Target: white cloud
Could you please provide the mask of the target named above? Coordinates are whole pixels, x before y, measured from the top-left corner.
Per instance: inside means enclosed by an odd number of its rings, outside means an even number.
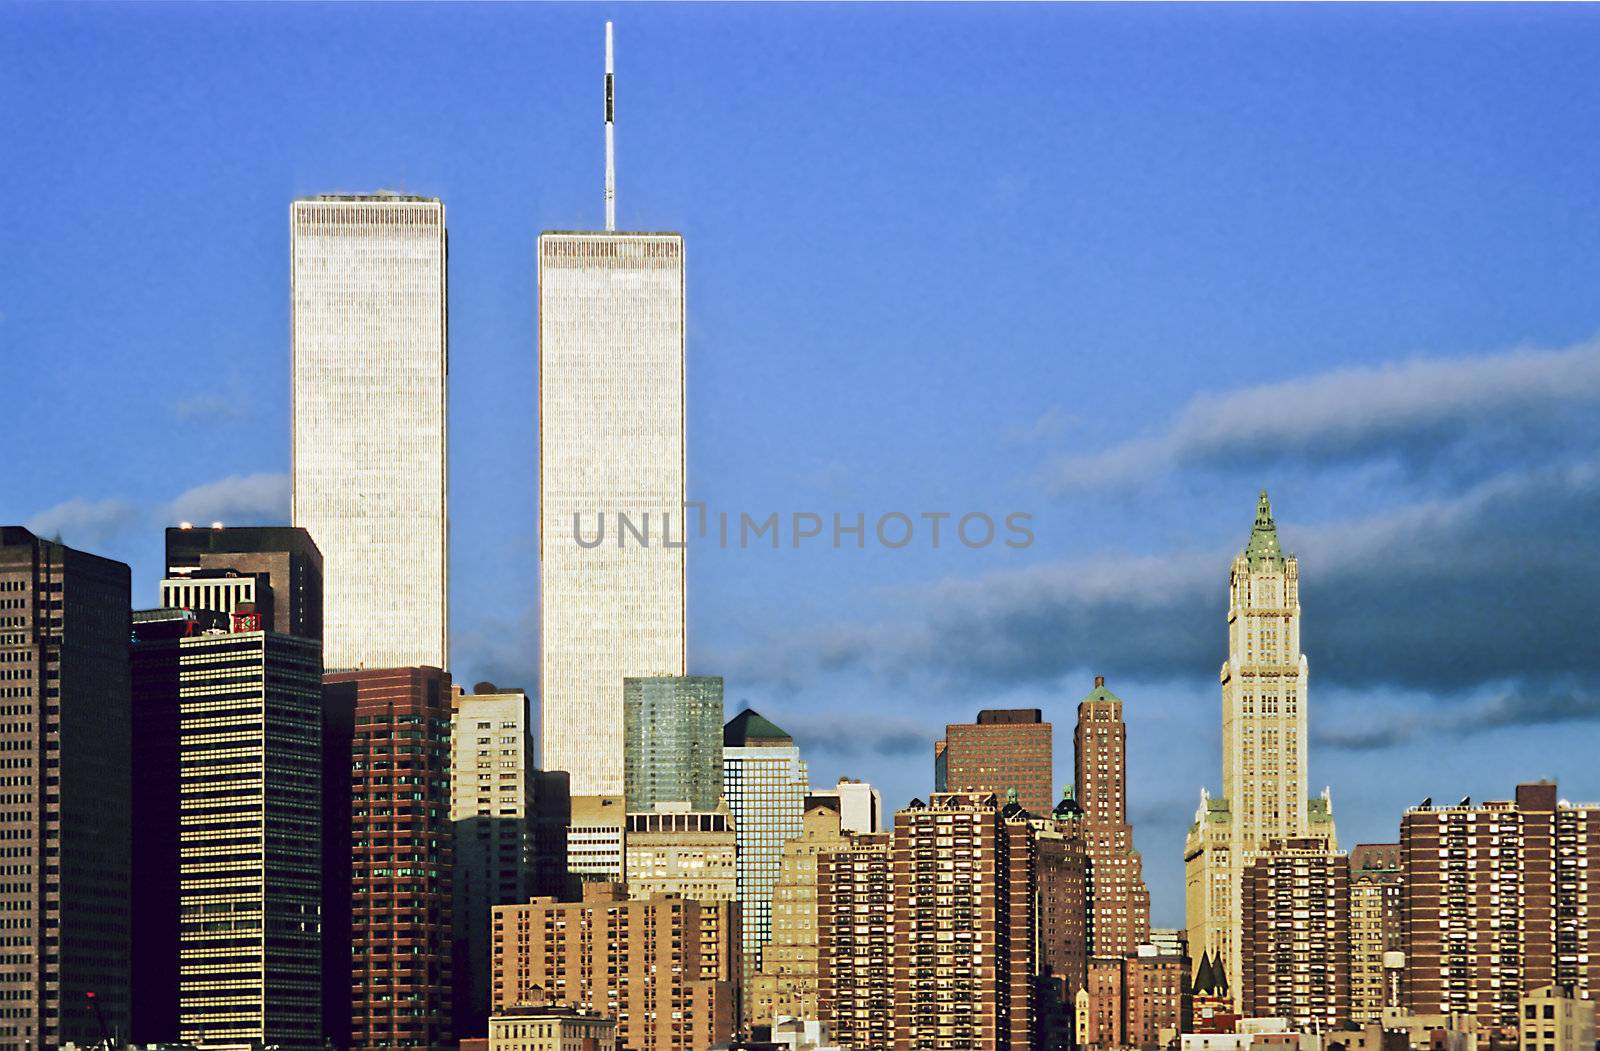
[[[36,535],[48,538],[60,536],[63,542],[75,547],[91,550],[109,545],[125,532],[141,523],[144,515],[134,504],[118,499],[94,500],[72,499],[53,506],[33,516],[24,525]]]
[[[1060,437],[1079,423],[1078,418],[1057,408],[1052,408],[1047,410],[1031,422],[1014,424],[1006,430],[1004,438],[1008,444],[1031,444],[1051,441]]]
[[[188,521],[200,523],[219,521],[232,525],[272,525],[288,523],[290,504],[290,481],[288,473],[258,473],[249,475],[234,475],[188,489],[166,505],[161,512],[166,524]]]
[[[213,394],[201,394],[177,399],[171,405],[171,411],[176,418],[185,422],[226,422],[247,419],[250,414],[247,401],[243,398],[229,397]]]

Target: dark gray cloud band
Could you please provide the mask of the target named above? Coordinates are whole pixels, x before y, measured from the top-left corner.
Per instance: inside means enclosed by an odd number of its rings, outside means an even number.
[[[1329,372],[1297,379],[1196,396],[1165,427],[1143,437],[1057,462],[1048,477],[1060,492],[1078,492],[1138,482],[1176,470],[1240,468],[1287,464],[1323,468],[1380,460],[1415,471],[1442,463],[1466,472],[1485,461],[1484,452],[1536,458],[1576,427],[1594,430],[1593,406],[1600,403],[1600,341],[1558,350],[1523,349],[1471,358],[1433,358]]]
[[[1502,689],[1502,698],[1455,711],[1457,733],[1475,733],[1511,725],[1599,718],[1600,646],[1594,645],[1600,610],[1600,464],[1584,463],[1498,477],[1455,495],[1364,518],[1306,527],[1280,522],[1280,533],[1301,558],[1303,643],[1310,662],[1312,689],[1395,691],[1441,697],[1480,696],[1485,689]],[[774,670],[789,684],[831,674],[872,674],[891,681],[924,683],[944,693],[973,695],[1050,682],[1090,667],[1149,682],[1212,683],[1224,657],[1227,569],[1234,551],[1064,563],[932,586],[915,603],[927,612],[901,627],[845,631],[835,628],[817,640],[796,637],[787,647],[767,647],[738,673],[758,678]],[[1391,720],[1365,730],[1329,731],[1325,744],[1372,748],[1404,738],[1405,726]]]

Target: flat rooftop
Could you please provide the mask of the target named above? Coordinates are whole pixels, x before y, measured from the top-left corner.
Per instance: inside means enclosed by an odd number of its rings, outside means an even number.
[[[379,190],[371,193],[359,194],[325,194],[304,196],[296,198],[296,202],[374,202],[393,203],[397,202],[440,203],[440,198],[432,196],[406,194],[393,191]]]

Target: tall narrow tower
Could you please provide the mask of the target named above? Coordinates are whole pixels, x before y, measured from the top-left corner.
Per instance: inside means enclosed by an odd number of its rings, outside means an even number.
[[[781,873],[784,844],[803,833],[805,799],[809,791],[808,766],[791,736],[755,711],[747,708],[727,723],[723,731],[724,790],[734,821],[737,839],[737,880],[741,914],[745,988],[752,989],[754,976],[762,967],[764,951],[771,934],[773,890]],[[744,1004],[746,1016],[753,1004]]]
[[[1301,650],[1297,560],[1282,553],[1266,490],[1261,492],[1248,546],[1233,562],[1230,577],[1228,628],[1230,656],[1220,671],[1223,706],[1223,793],[1230,801],[1239,850],[1252,851],[1275,839],[1300,838],[1308,833],[1306,710],[1307,661]]]
[[[0,796],[0,840],[4,840],[5,880],[0,883],[0,912],[5,916],[4,954],[0,969],[0,1046],[17,1049],[85,1045],[100,1038],[99,1028],[86,1008],[88,995],[96,995],[107,1026],[127,1033],[132,1008],[130,882],[134,872],[131,794],[133,757],[129,643],[130,567],[35,535],[22,527],[0,525],[0,667],[6,719],[0,726],[7,788]]]
[[[1091,954],[1098,956],[1115,956],[1132,952],[1149,940],[1149,892],[1142,873],[1142,859],[1133,844],[1132,829],[1127,819],[1126,790],[1126,729],[1121,700],[1105,686],[1104,677],[1096,676],[1094,690],[1079,703],[1074,737],[1076,794],[1083,811],[1081,830],[1093,877]]]
[[[440,200],[381,192],[373,195],[308,197],[292,204],[292,522],[308,531],[324,556],[323,658],[327,668],[448,666],[446,453],[447,308],[445,211]]]
[[[570,771],[573,795],[620,795],[624,788],[623,678],[684,675],[686,647],[685,567],[684,248],[679,233],[615,233],[611,178],[607,175],[607,231],[543,233],[539,241],[540,554],[542,767]],[[607,73],[606,131],[611,142],[612,76]]]
[[[1193,960],[1211,952],[1221,959],[1236,997],[1241,989],[1241,880],[1249,864],[1275,843],[1315,837],[1336,848],[1329,792],[1314,800],[1307,797],[1307,660],[1301,651],[1298,561],[1282,552],[1267,492],[1262,490],[1247,547],[1233,561],[1230,574],[1228,625],[1229,657],[1220,670],[1223,722],[1223,797],[1204,795],[1186,844],[1187,918]]]

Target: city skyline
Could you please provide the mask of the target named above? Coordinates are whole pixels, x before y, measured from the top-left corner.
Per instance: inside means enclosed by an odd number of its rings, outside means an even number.
[[[1593,35],[1592,14],[1552,13],[1541,27],[1498,12],[1441,24],[1425,13],[1374,13],[1430,59],[1443,87],[1391,67],[1391,45],[1357,46],[1358,88],[1342,103],[1311,95],[1272,40],[1327,78],[1334,53],[1309,40],[1315,26],[1340,35],[1337,14],[1127,13],[1149,37],[1126,65],[1157,70],[1141,113],[1123,65],[1027,58],[1029,32],[1081,49],[1136,44],[1092,13],[1023,13],[969,26],[1077,123],[937,176],[921,171],[891,197],[891,173],[938,110],[960,152],[994,145],[970,114],[1010,114],[1010,88],[962,94],[934,83],[938,69],[968,74],[935,18],[914,37],[934,72],[899,58],[889,102],[919,119],[877,144],[804,113],[797,84],[805,71],[822,117],[855,115],[868,43],[835,57],[838,83],[815,84],[822,40],[837,43],[840,13],[782,16],[798,46],[741,15],[639,10],[618,26],[629,90],[623,126],[622,211],[690,238],[691,496],[746,510],[1035,510],[1040,543],[1034,551],[709,551],[693,561],[689,673],[726,676],[729,716],[748,702],[794,733],[819,785],[847,773],[881,784],[891,811],[928,788],[927,754],[940,726],[988,707],[1040,707],[1062,727],[1088,674],[1107,674],[1127,704],[1131,819],[1147,859],[1157,923],[1180,922],[1179,849],[1197,786],[1216,785],[1220,589],[1254,490],[1274,492],[1286,545],[1302,557],[1318,688],[1310,732],[1310,785],[1334,784],[1345,841],[1390,840],[1397,811],[1428,794],[1503,794],[1506,783],[1556,775],[1575,799],[1600,796],[1576,732],[1600,715],[1595,658],[1562,632],[1594,622],[1592,513],[1600,503],[1600,475],[1588,451],[1600,389],[1599,321],[1586,297],[1600,253],[1581,222],[1595,145],[1574,134],[1572,98],[1590,99],[1559,28]],[[366,131],[338,150],[324,122],[293,132],[272,120],[216,142],[216,161],[180,176],[158,163],[111,191],[59,161],[66,142],[39,127],[38,56],[9,55],[0,85],[24,103],[16,184],[38,207],[8,220],[0,352],[44,353],[101,382],[74,395],[85,425],[4,470],[5,518],[134,565],[134,608],[155,605],[160,525],[287,523],[288,339],[282,206],[296,196],[406,182],[452,208],[452,440],[455,542],[456,676],[533,690],[530,481],[534,459],[531,310],[534,235],[598,223],[597,14],[504,15],[550,34],[549,106],[490,104],[495,141],[535,127],[548,154],[513,152],[495,169],[470,133],[448,163],[408,131]],[[153,243],[132,201],[151,178],[168,178],[200,200],[237,181],[227,207]],[[70,215],[141,271],[150,295],[109,295],[94,267],[69,291],[87,248]],[[779,161],[834,155],[804,187],[707,140],[758,126]],[[745,34],[774,67],[760,88],[744,63],[690,51],[695,75],[674,73],[676,44],[702,48]],[[94,123],[123,59],[107,56],[82,88],[41,76]],[[66,379],[35,369],[20,377],[20,427],[58,401]],[[735,184],[760,186],[782,209],[696,192],[716,161]],[[213,117],[187,103],[165,112],[160,127],[186,145]],[[1184,75],[1201,77],[1232,105],[1197,114],[1179,100]],[[1482,95],[1537,61],[1548,77],[1484,109]],[[176,54],[196,49],[213,12],[174,16]],[[1428,186],[1404,160],[1420,149],[1455,165]],[[1166,73],[1194,19],[1218,34]],[[107,49],[119,16],[109,12],[76,43]],[[1118,189],[1114,181],[1166,159],[1173,175]],[[1541,163],[1536,172],[1494,162],[1507,140]],[[1366,115],[1383,96],[1411,104],[1392,123]],[[13,9],[6,21],[43,26],[66,14]],[[987,303],[974,330],[944,300]],[[885,33],[911,31],[904,14],[867,14]],[[133,159],[120,132],[100,125],[110,155]],[[1196,115],[1216,138],[1206,147],[1180,125]],[[488,77],[512,55],[483,40]],[[130,34],[134,59],[155,46],[144,26]],[[262,67],[242,61],[242,85],[262,89]],[[347,32],[369,24],[348,10],[331,16]],[[1420,39],[1443,28],[1462,55]],[[132,96],[130,112],[152,119],[154,101]],[[526,203],[499,183],[541,187]],[[1351,158],[1314,175],[1338,146]],[[428,112],[402,91],[398,113]],[[1496,34],[1523,47],[1494,57]],[[1058,745],[1055,784],[1071,780]],[[930,440],[928,414],[952,425]],[[74,190],[87,211],[58,206]]]

